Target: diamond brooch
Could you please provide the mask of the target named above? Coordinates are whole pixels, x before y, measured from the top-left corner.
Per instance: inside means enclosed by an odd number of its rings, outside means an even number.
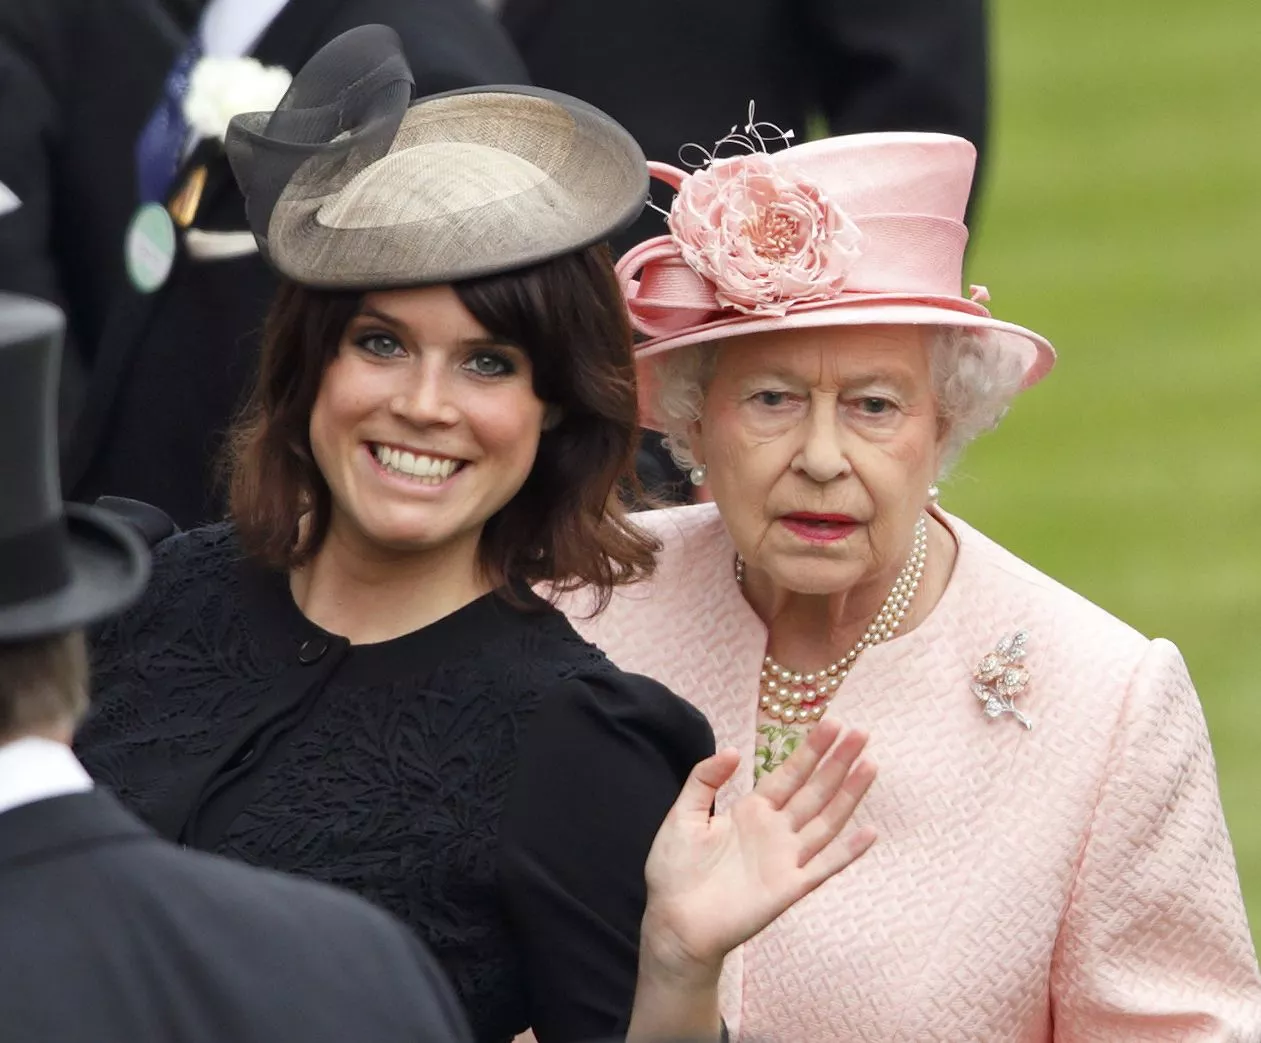
[[[993,652],[986,655],[975,668],[970,690],[983,705],[984,714],[990,718],[996,718],[1009,713],[1027,729],[1032,729],[1032,721],[1015,706],[1014,699],[1023,693],[1030,681],[1030,674],[1023,664],[1029,634],[1022,629],[1001,639]]]

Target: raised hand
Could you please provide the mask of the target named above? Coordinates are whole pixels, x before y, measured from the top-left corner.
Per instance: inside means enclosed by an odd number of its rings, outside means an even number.
[[[648,899],[641,941],[641,967],[646,959],[668,974],[700,982],[718,974],[724,955],[762,930],[789,907],[863,854],[876,838],[871,827],[842,832],[876,775],[874,763],[860,758],[868,736],[859,730],[847,731],[828,753],[843,728],[833,720],[823,719],[780,768],[762,777],[753,790],[722,815],[710,815],[717,790],[731,778],[740,761],[736,750],[724,750],[696,765],[655,839],[646,866]]]

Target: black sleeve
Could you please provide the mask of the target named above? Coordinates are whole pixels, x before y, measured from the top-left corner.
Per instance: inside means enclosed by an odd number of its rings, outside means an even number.
[[[52,188],[56,181],[54,158],[61,136],[60,114],[49,85],[28,57],[0,35],[0,180],[21,202],[16,208],[0,216],[0,289],[27,294],[65,305],[52,252]]]
[[[527,981],[533,1030],[540,1043],[564,1043],[621,1034],[629,1021],[637,971],[639,931],[646,899],[644,865],[655,834],[694,764],[714,751],[713,733],[701,713],[649,678],[618,673],[605,678],[571,681],[544,699],[523,741],[511,793],[501,826],[502,886]]]
[[[108,511],[130,524],[142,537],[151,549],[160,543],[181,531],[170,516],[154,505],[123,497],[103,496],[96,500],[94,506]]]
[[[67,302],[53,247],[54,187],[58,182],[56,155],[63,146],[61,114],[51,86],[27,55],[0,36],[0,181],[20,202],[16,209],[0,214],[0,290],[34,296],[67,308]],[[80,380],[84,366],[68,330],[62,363],[66,379]]]
[[[987,127],[987,11],[983,0],[801,0],[811,52],[815,55],[819,97],[831,134],[886,130],[937,131],[967,137],[983,152]]]

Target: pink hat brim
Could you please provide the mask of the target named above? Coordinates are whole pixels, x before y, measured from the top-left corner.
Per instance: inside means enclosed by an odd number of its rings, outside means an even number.
[[[656,363],[664,354],[675,349],[769,331],[807,328],[871,326],[943,326],[988,331],[1002,350],[1016,354],[1023,368],[1021,391],[1031,387],[1048,374],[1056,361],[1055,349],[1045,337],[1018,325],[993,318],[980,307],[960,298],[904,297],[885,294],[861,295],[822,307],[797,310],[782,316],[760,316],[739,315],[687,329],[642,343],[635,352],[639,386],[640,425],[661,432],[664,428],[654,412],[657,394]],[[975,313],[961,308],[977,308]]]

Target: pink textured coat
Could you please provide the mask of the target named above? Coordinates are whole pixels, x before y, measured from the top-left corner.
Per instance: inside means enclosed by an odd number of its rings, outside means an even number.
[[[857,815],[880,833],[874,849],[728,959],[722,987],[724,1015],[733,1033],[753,1041],[852,1041],[1261,1041],[1261,983],[1217,790],[1214,764],[1200,705],[1177,649],[1165,640],[1151,641],[1024,563],[963,523],[942,514],[961,545],[955,571],[940,602],[921,626],[862,656],[829,711],[869,732],[880,775]],[[623,591],[601,617],[574,622],[621,667],[655,677],[704,710],[720,745],[739,748],[743,767],[719,805],[751,789],[758,684],[767,633],[733,582],[734,549],[714,506],[700,505],[638,516],[666,544],[655,580]],[[988,720],[969,686],[971,671],[1000,638],[1021,627],[1029,632],[1030,687],[1017,703],[1035,722],[1028,732],[1009,716]]]

